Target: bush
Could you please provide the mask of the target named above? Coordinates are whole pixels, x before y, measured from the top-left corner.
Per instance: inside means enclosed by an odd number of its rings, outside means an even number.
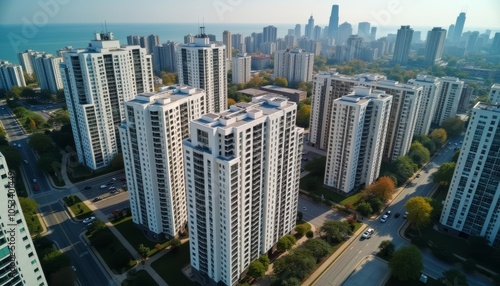
[[[356,208],[356,212],[357,211],[364,216],[369,216],[372,212],[373,214],[373,210],[371,206],[368,202],[360,202]]]
[[[306,237],[309,238],[309,239],[314,237],[314,232],[311,230],[310,230],[306,233]]]

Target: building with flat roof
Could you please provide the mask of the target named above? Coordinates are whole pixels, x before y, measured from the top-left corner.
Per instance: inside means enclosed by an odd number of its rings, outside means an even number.
[[[289,83],[296,82],[307,82],[312,80],[313,67],[314,61],[314,54],[306,52],[301,49],[294,49],[290,50],[283,50],[275,52],[274,65],[274,71],[273,78],[284,77]]]
[[[190,123],[190,138],[183,141],[186,179],[191,271],[202,285],[237,285],[242,273],[249,267],[250,263],[273,248],[280,238],[294,230],[296,221],[303,136],[303,129],[295,126],[297,106],[282,96],[268,95],[256,98],[249,103],[241,102],[220,113],[208,113]]]
[[[0,90],[10,90],[13,86],[24,87],[26,86],[22,67],[19,65],[10,63],[7,61],[0,60]]]
[[[268,85],[264,86],[261,86],[260,89],[266,91],[276,94],[279,94],[286,97],[291,101],[298,103],[301,101],[305,100],[307,97],[307,92],[301,90],[284,87],[272,85]]]

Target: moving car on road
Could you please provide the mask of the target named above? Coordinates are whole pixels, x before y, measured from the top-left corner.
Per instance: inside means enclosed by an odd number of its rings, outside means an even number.
[[[374,233],[374,229],[372,228],[367,229],[362,235],[362,238],[369,239]]]
[[[380,218],[380,222],[385,223],[387,221],[388,217],[389,216],[385,214]]]
[[[96,219],[96,217],[92,216],[93,217],[89,217],[83,220],[84,225],[85,224],[89,224],[95,221]]]

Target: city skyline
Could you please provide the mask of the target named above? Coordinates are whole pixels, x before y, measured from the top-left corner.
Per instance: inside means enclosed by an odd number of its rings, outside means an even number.
[[[455,22],[457,15],[461,12],[467,12],[467,19],[465,23],[464,32],[473,27],[478,28],[500,29],[500,20],[496,17],[495,0],[486,0],[474,5],[468,1],[456,1],[448,0],[436,2],[428,0],[416,2],[394,0],[383,3],[379,2],[375,3],[358,0],[350,1],[331,1],[321,0],[316,2],[314,6],[306,5],[305,2],[276,0],[272,2],[260,0],[249,2],[216,0],[193,4],[194,1],[175,2],[175,10],[189,10],[191,17],[185,17],[184,13],[170,13],[166,15],[164,9],[151,9],[151,7],[168,7],[174,5],[173,1],[167,3],[156,0],[149,0],[138,2],[132,2],[117,9],[116,3],[108,2],[102,3],[95,0],[82,2],[65,0],[53,0],[43,1],[27,0],[20,6],[17,1],[9,0],[0,3],[0,24],[24,24],[38,21],[42,25],[49,23],[90,23],[94,22],[165,23],[190,23],[198,21],[202,23],[267,23],[271,24],[286,23],[295,23],[306,24],[308,18],[312,15],[317,25],[328,26],[332,5],[339,5],[339,23],[347,21],[351,23],[370,22],[374,26],[396,26],[401,25],[426,26],[430,23],[435,26],[447,27]],[[426,9],[426,17],[422,18],[420,13],[414,13],[426,6],[434,8]],[[283,9],[283,4],[287,7],[286,13],[275,14]],[[133,10],[133,15],[149,15],[146,17],[129,17]],[[365,9],[359,10],[360,4]],[[445,15],[441,11],[448,11]],[[97,5],[100,9],[96,10]]]

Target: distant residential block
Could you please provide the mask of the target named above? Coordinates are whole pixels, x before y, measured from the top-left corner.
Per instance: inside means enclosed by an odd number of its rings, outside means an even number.
[[[8,61],[4,61],[0,60],[0,90],[10,90],[13,86],[24,87],[26,86],[22,68],[20,65],[9,63]]]

